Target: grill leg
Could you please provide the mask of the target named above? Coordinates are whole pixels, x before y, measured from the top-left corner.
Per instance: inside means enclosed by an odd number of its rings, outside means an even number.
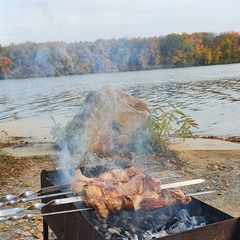
[[[43,240],[48,240],[48,225],[44,218],[43,219]]]

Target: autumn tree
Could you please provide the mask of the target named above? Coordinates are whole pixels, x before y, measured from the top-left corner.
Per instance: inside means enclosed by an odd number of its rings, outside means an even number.
[[[2,55],[2,52],[4,48],[0,45],[0,79],[3,79],[11,77],[12,73],[10,69],[11,65],[12,65],[12,61],[7,57]]]

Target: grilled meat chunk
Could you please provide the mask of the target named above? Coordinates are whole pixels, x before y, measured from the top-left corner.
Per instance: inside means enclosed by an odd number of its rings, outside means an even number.
[[[178,204],[176,203],[189,204],[191,201],[191,197],[187,196],[185,196],[183,192],[180,190],[169,189],[163,191],[159,194],[156,195],[154,192],[151,192],[151,194],[145,195],[143,199],[141,200],[140,205],[143,210],[153,210],[151,209],[161,208],[165,206],[168,206]]]

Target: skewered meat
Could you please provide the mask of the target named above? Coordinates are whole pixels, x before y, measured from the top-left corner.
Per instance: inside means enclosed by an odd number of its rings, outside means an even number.
[[[99,176],[99,180],[102,181],[107,182],[111,182],[115,181],[114,178],[113,174],[110,172],[106,172],[104,173]]]
[[[143,180],[144,190],[144,192],[149,191],[157,192],[158,193],[160,191],[162,182],[158,179],[149,177],[145,177]]]
[[[83,190],[84,192],[87,197],[93,199],[91,198],[97,199],[101,198],[103,194],[102,193],[101,189],[97,186],[89,186],[87,185],[83,187]]]
[[[93,207],[96,211],[96,213],[97,217],[101,218],[105,218],[105,219],[107,218],[109,214],[109,210],[108,210],[106,205],[104,201],[100,199],[94,199],[86,198],[84,201],[85,206],[88,207]]]
[[[161,186],[162,182],[158,179],[147,176],[134,166],[123,170],[116,169],[102,174],[97,178],[88,178],[83,175],[80,170],[76,170],[76,181],[70,186],[75,195],[80,195],[84,194],[86,197],[84,203],[86,207],[93,207],[96,211],[98,218],[107,218],[109,212],[116,212],[122,209],[136,211],[140,209],[149,210],[175,204],[179,202],[185,204],[190,204],[191,198],[184,195],[183,191],[170,189],[161,191]]]
[[[141,208],[140,203],[142,199],[142,196],[140,195],[134,194],[136,195],[130,196],[132,197],[127,196],[123,196],[123,209],[132,211],[136,211],[140,209]]]
[[[142,194],[143,192],[144,187],[143,182],[138,176],[133,177],[130,181],[123,183],[119,182],[118,185],[118,187],[122,189],[124,194],[125,195],[129,195],[131,196],[135,194]]]
[[[153,192],[151,192],[152,194],[144,196],[140,203],[141,208],[144,210],[150,210],[158,208],[161,208],[165,206],[175,205],[176,203],[189,204],[191,201],[191,197],[187,196],[185,196],[183,192],[181,190],[177,190],[170,189],[162,191],[157,197],[156,194]]]
[[[112,174],[115,179],[115,180],[125,182],[130,180],[130,178],[127,172],[128,171],[124,171],[119,169],[113,169],[111,172]]]
[[[103,198],[106,205],[111,212],[116,212],[120,210],[121,210],[123,202],[123,197],[121,196],[124,196],[124,192],[119,188],[118,189],[116,185],[115,187],[111,187],[105,188],[102,189],[103,194]]]

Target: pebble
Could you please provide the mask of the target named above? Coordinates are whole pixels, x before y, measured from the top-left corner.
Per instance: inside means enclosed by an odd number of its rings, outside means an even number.
[[[12,225],[12,222],[8,220],[4,222],[5,225],[10,226]]]
[[[0,240],[3,240],[12,239],[12,236],[10,232],[0,232]]]

